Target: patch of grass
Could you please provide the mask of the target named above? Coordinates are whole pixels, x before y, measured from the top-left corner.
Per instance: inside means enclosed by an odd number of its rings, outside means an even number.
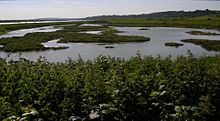
[[[205,49],[209,51],[215,51],[220,52],[220,40],[213,40],[199,39],[186,39],[184,40],[180,40],[183,42],[193,43],[197,45],[200,45]]]
[[[181,27],[198,28],[202,28],[215,29],[219,29],[220,27],[220,17],[214,17],[204,16],[202,17],[182,17],[164,18],[157,18],[153,19],[141,18],[121,18],[107,19],[103,20],[110,25],[115,26],[122,26],[139,27],[144,27],[142,26],[151,27],[156,27],[160,26],[165,27]]]
[[[139,36],[123,36],[115,34],[121,31],[115,30],[115,29],[111,27],[107,27],[103,29],[103,27],[100,28],[96,29],[97,30],[102,30],[102,34],[98,35],[93,34],[77,33],[65,33],[65,36],[62,36],[62,38],[59,42],[63,43],[72,42],[97,42],[112,43],[117,42],[115,43],[122,42],[141,42],[150,41],[150,38]]]
[[[8,52],[25,51],[39,50],[43,50],[50,49],[45,47],[40,43],[42,43],[55,39],[56,39],[60,37],[54,35],[51,33],[31,33],[29,34],[28,34],[23,37],[19,37],[5,38],[0,39],[0,44],[3,45],[4,45],[2,49],[4,51]]]
[[[69,33],[71,34],[66,34],[66,36],[62,36],[64,37],[59,41],[60,43],[77,42],[87,42],[85,43],[92,42],[96,42],[111,43],[128,42],[143,42],[148,41],[151,39],[149,38],[138,36],[123,36],[112,34],[108,34],[96,35],[80,33]]]
[[[194,35],[220,35],[220,34],[216,33],[209,32],[195,31],[189,31],[191,32],[186,32],[186,33]]]
[[[98,30],[102,31],[106,29],[107,28],[109,27],[105,26],[81,26],[74,25],[70,26],[65,26],[64,29],[60,30],[60,32],[68,32],[66,33],[70,32],[68,33],[72,32],[76,32],[91,31],[100,31]]]
[[[6,33],[0,30],[0,35],[2,35]]]
[[[169,43],[165,43],[165,46],[169,46],[178,48],[179,47],[185,45],[181,43],[171,42],[167,42]]]

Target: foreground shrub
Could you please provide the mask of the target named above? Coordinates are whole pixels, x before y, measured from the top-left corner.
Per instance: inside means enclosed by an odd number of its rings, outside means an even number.
[[[220,56],[194,58],[191,54],[187,57],[179,57],[175,59],[167,58],[141,57],[138,55],[128,60],[101,56],[92,61],[84,61],[81,59],[75,60],[69,60],[64,63],[51,63],[41,59],[36,62],[21,60],[17,62],[6,62],[4,59],[0,60],[0,120],[54,120],[103,120],[108,121],[118,120],[122,121],[133,120],[137,121],[148,120],[152,121],[167,120],[220,120]]]

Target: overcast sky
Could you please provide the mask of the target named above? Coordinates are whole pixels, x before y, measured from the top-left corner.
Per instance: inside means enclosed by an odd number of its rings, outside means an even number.
[[[55,17],[76,18],[89,16],[100,15],[109,15],[118,14],[116,15],[125,14],[134,14],[147,13],[164,11],[177,10],[186,10],[186,11],[190,10],[203,9],[220,10],[220,0],[0,0],[0,19],[22,19],[51,17]]]

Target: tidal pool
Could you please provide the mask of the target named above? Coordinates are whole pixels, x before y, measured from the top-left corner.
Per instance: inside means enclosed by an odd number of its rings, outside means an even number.
[[[41,44],[45,47],[68,47],[69,45],[70,44],[60,43],[57,42],[61,39],[54,39],[56,40],[52,40]]]
[[[146,27],[150,30],[138,30],[144,27],[114,27],[120,31],[124,31],[124,33],[119,33],[119,35],[137,35],[149,37],[151,38],[151,41],[145,42],[118,43],[104,43],[106,44],[100,43],[68,43],[68,49],[58,50],[35,51],[18,53],[10,53],[0,52],[0,57],[5,58],[8,60],[18,60],[20,57],[35,61],[40,57],[45,57],[48,61],[55,62],[65,62],[68,58],[75,59],[80,57],[85,60],[89,59],[91,60],[95,58],[100,55],[108,55],[114,57],[121,57],[127,59],[132,58],[130,57],[135,56],[138,51],[144,56],[147,55],[156,56],[160,55],[162,57],[166,57],[170,55],[175,58],[179,55],[187,56],[188,50],[196,56],[212,55],[220,54],[220,52],[208,51],[204,49],[200,46],[189,43],[184,43],[179,40],[186,39],[201,39],[220,40],[220,36],[218,35],[214,36],[192,35],[185,33],[194,30],[198,31],[211,32],[220,33],[216,30],[199,29],[185,28],[163,27]],[[178,48],[172,47],[166,47],[164,43],[173,42],[183,43],[185,45]],[[105,48],[109,44],[115,48],[109,49]],[[48,42],[53,44],[54,42]]]
[[[80,33],[93,34],[101,34],[103,32],[101,31],[84,31],[82,32],[78,32]]]
[[[79,26],[96,26],[94,27],[99,26],[103,26],[100,24],[83,24]]]
[[[21,37],[25,35],[25,34],[37,32],[52,32],[57,31],[62,29],[62,27],[47,26],[43,27],[39,27],[28,29],[23,29],[19,30],[11,31],[3,35],[0,35],[0,38],[15,37]]]

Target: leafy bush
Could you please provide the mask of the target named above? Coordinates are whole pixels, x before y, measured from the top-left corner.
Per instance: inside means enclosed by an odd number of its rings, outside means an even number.
[[[3,59],[0,60],[0,120],[74,120],[103,120],[107,121],[120,120],[133,120],[137,121],[148,120],[154,121],[163,120],[219,120],[220,113],[220,56],[195,58],[191,54],[187,57],[179,57],[175,59],[167,58],[142,57],[138,54],[137,56],[127,60],[102,56],[92,61],[83,61],[80,57],[77,61],[69,60],[64,63],[50,63],[41,58],[36,62],[27,61],[23,59],[17,62],[7,62]]]

